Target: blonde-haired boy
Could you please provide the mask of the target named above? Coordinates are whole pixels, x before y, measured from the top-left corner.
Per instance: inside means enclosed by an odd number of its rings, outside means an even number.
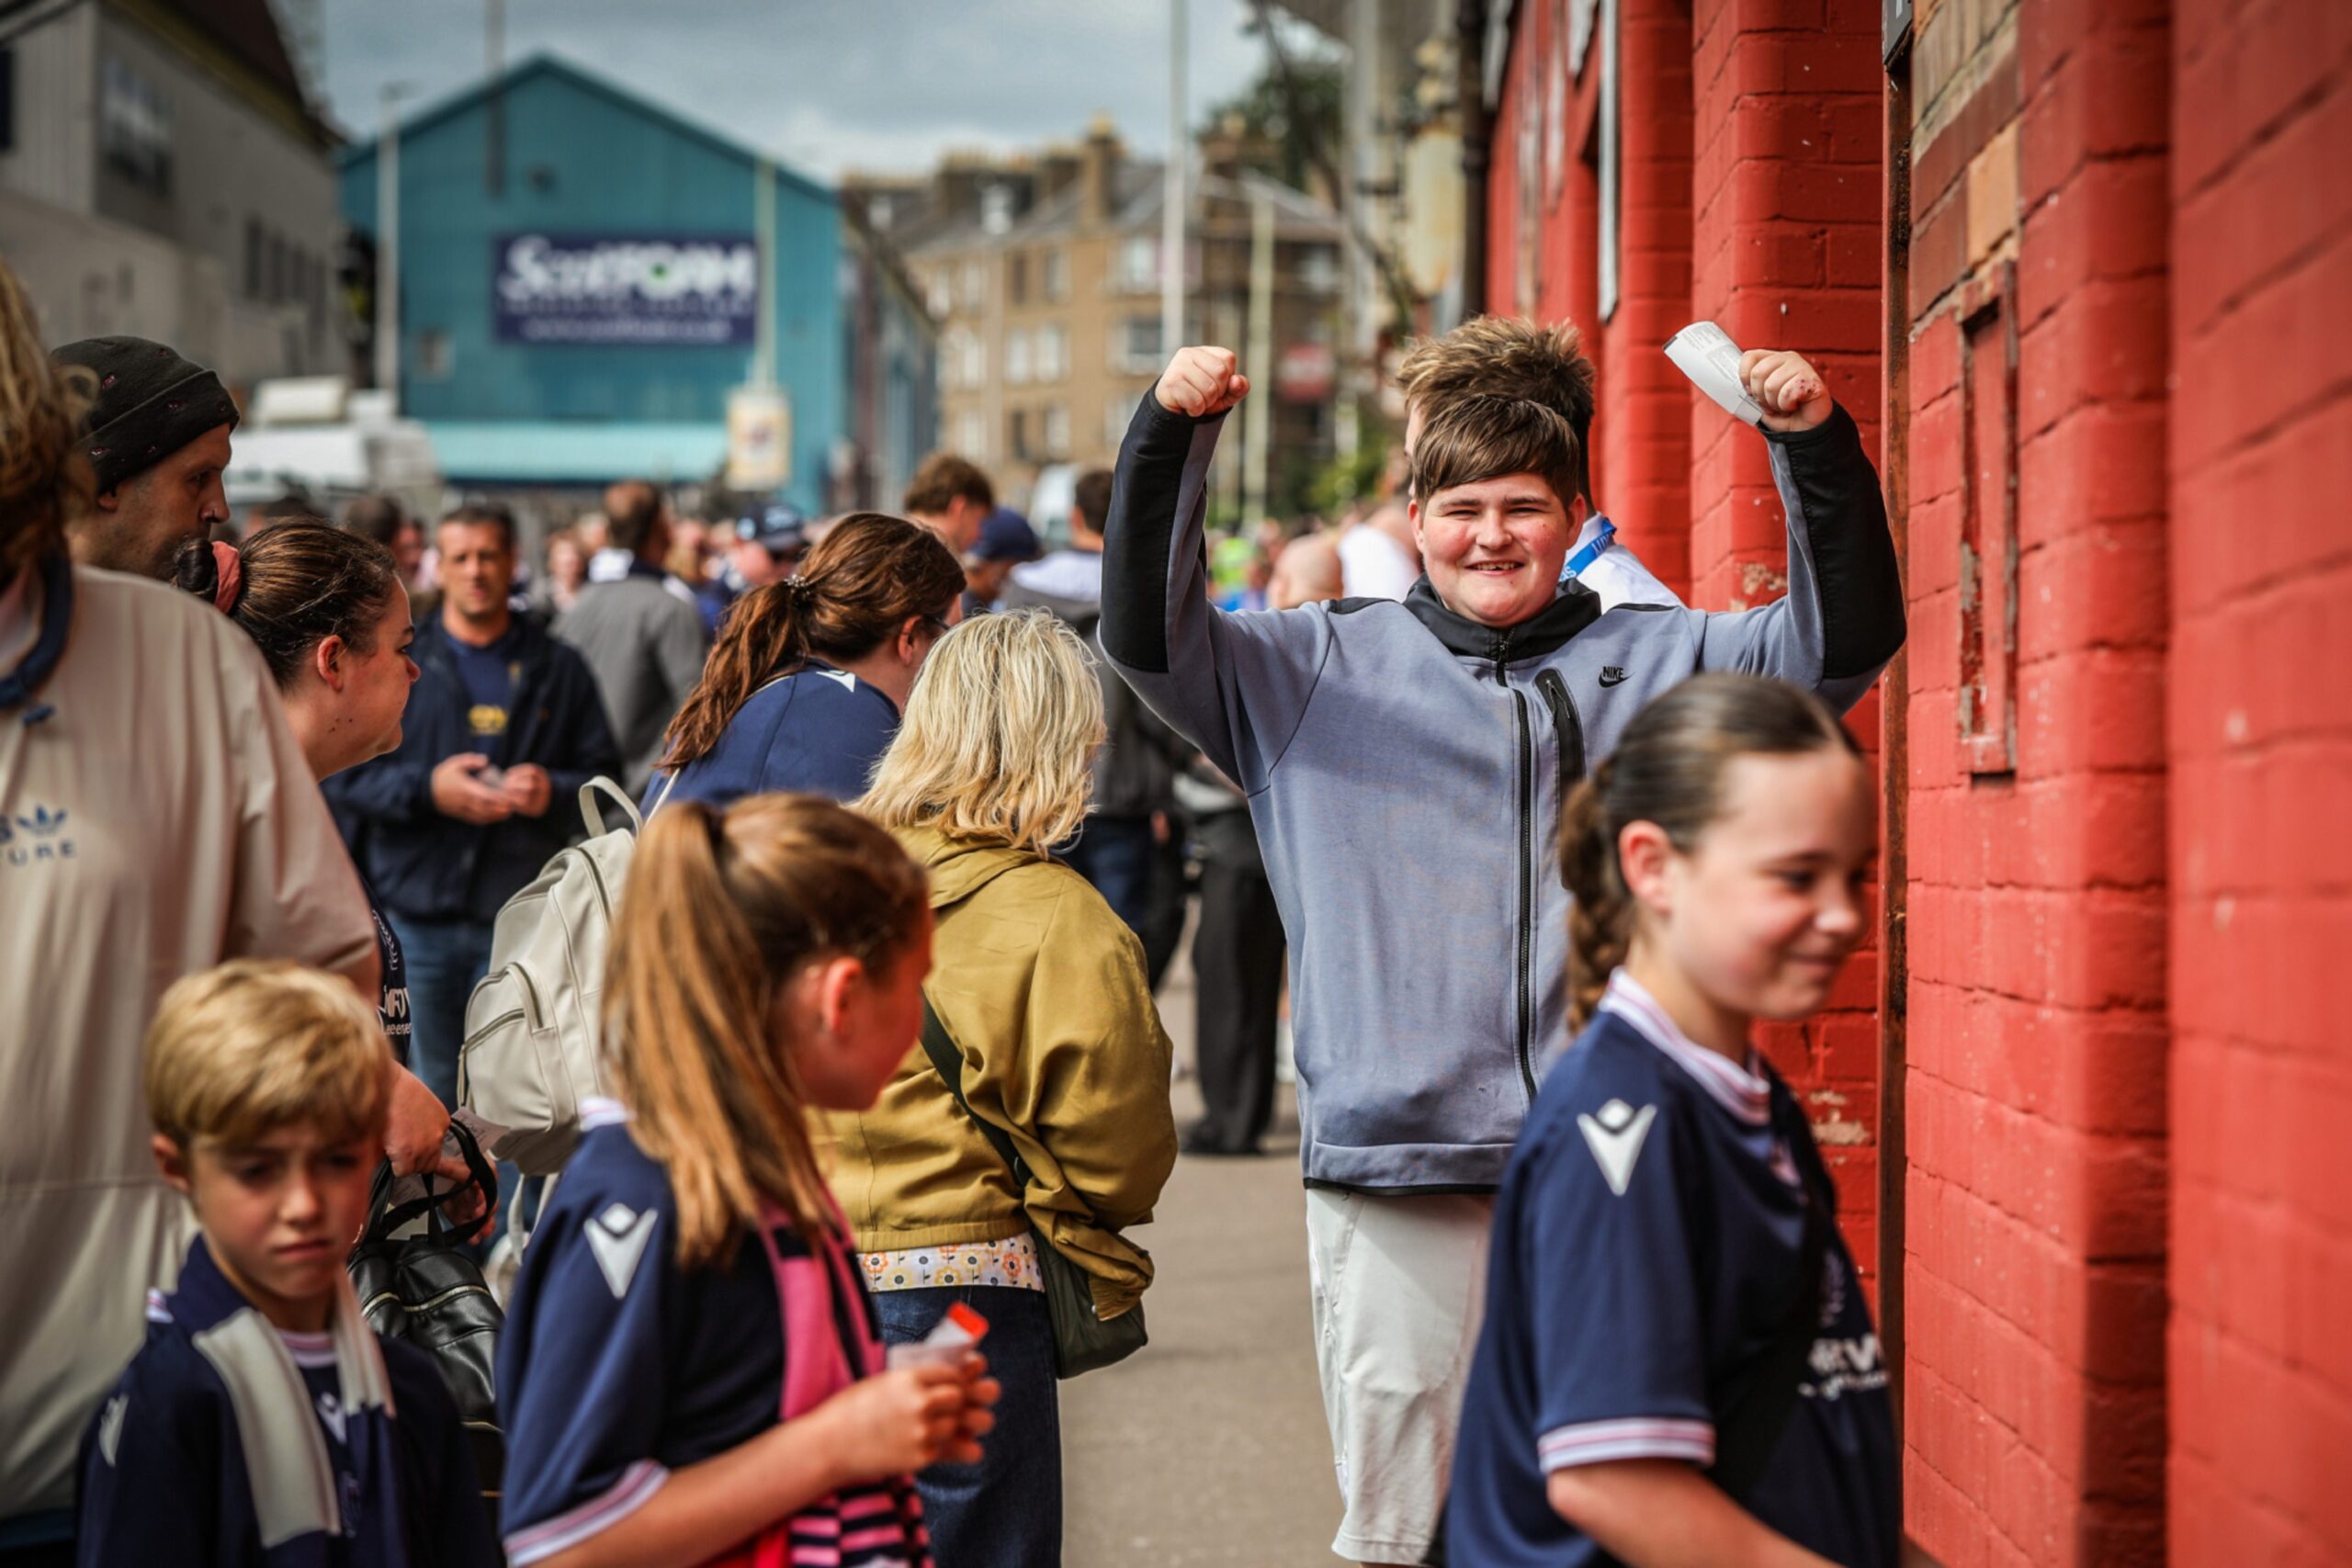
[[[284,962],[243,960],[183,978],[166,991],[147,1035],[145,1081],[156,1161],[165,1181],[188,1198],[199,1226],[173,1292],[150,1294],[146,1341],[103,1402],[81,1448],[77,1560],[85,1566],[170,1562],[292,1567],[500,1562],[456,1407],[429,1357],[407,1345],[379,1340],[362,1317],[345,1264],[366,1219],[395,1065],[374,1014],[343,979]]]

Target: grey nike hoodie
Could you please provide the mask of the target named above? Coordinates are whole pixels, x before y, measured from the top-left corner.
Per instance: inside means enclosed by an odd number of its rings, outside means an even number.
[[[1845,410],[1809,432],[1763,434],[1789,525],[1788,593],[1780,602],[1736,614],[1626,604],[1603,614],[1594,594],[1572,582],[1538,615],[1510,628],[1490,628],[1451,613],[1422,579],[1404,602],[1359,599],[1283,612],[1222,613],[1208,602],[1204,539],[1206,480],[1223,415],[1198,421],[1166,410],[1148,392],[1123,443],[1107,523],[1101,642],[1116,670],[1159,714],[1245,789],[1289,943],[1304,1168],[1309,1183],[1376,1192],[1492,1190],[1534,1096],[1539,1067],[1566,1039],[1566,894],[1558,876],[1557,820],[1564,795],[1650,698],[1701,670],[1777,675],[1818,692],[1842,710],[1859,700],[1904,640],[1903,591],[1877,479]]]

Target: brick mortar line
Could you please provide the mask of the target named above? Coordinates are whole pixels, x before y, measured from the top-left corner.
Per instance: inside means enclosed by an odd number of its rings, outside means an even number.
[[[2199,322],[2188,333],[2191,343],[2204,337],[2229,317],[2236,314],[2254,299],[2290,278],[2308,264],[2320,259],[2352,234],[2352,209],[2348,211],[2283,259],[2210,304]]]
[[[2173,192],[2175,206],[2182,206],[2233,176],[2245,163],[2285,136],[2293,126],[2339,91],[2351,90],[2345,87],[2345,73],[2352,64],[2352,54],[2333,63],[2318,81],[2294,96],[2245,136],[2222,163],[2188,188]]]
[[[2192,1187],[2216,1200],[2219,1205],[2266,1215],[2282,1209],[2289,1218],[2304,1222],[2299,1228],[2317,1233],[2320,1238],[2331,1245],[2352,1242],[2352,1224],[2335,1229],[2310,1219],[2307,1212],[2291,1206],[2302,1194],[2286,1194],[2259,1201],[2251,1200],[2239,1190],[2182,1174],[2177,1178],[2181,1185]],[[2352,1388],[2346,1388],[2346,1400],[2348,1412],[2352,1412]]]

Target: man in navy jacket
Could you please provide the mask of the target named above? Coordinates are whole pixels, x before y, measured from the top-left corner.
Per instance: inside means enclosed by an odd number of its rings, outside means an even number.
[[[594,680],[579,654],[509,607],[516,558],[512,521],[500,510],[468,507],[450,514],[435,531],[444,595],[438,615],[420,629],[412,652],[422,672],[409,697],[401,742],[392,752],[337,777],[329,787],[345,822],[356,825],[353,854],[404,949],[413,1023],[412,1066],[447,1104],[456,1104],[457,1066],[468,995],[486,969],[495,913],[576,833],[579,786],[598,774],[619,775],[622,763]]]

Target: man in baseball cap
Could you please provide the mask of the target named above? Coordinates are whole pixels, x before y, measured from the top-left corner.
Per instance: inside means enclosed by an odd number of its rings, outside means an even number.
[[[82,446],[96,478],[96,499],[67,528],[72,557],[80,565],[167,580],[175,553],[231,518],[220,477],[230,459],[232,432],[240,415],[219,377],[160,344],[132,336],[84,339],[53,351],[59,364],[84,367],[92,374],[94,398]]]
[[[696,591],[707,630],[714,637],[734,603],[743,594],[793,574],[809,547],[807,520],[797,510],[785,503],[769,503],[739,518],[733,525],[726,566]]]
[[[967,616],[980,613],[1002,596],[1008,577],[1016,565],[1037,559],[1042,553],[1037,536],[1024,517],[1009,508],[998,507],[984,520],[977,543],[964,557],[967,586]]]

